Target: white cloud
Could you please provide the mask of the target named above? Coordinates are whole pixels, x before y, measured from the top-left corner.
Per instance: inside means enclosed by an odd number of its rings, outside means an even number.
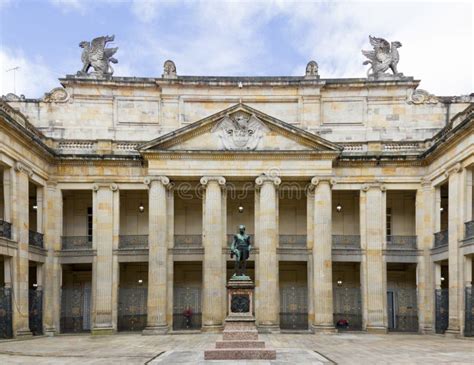
[[[3,48],[0,51],[0,94],[4,95],[8,93],[15,93],[18,95],[24,94],[27,98],[35,98],[43,96],[44,93],[59,85],[57,78],[64,75],[62,75],[52,71],[41,58],[33,59],[30,57],[26,57],[24,53],[20,50],[14,50]],[[20,67],[14,74],[14,71],[6,71],[15,67]]]
[[[159,2],[154,0],[133,0],[131,5],[131,9],[133,13],[137,18],[140,21],[147,23],[155,19],[158,13]]]
[[[92,5],[94,1],[88,0],[50,0],[51,4],[55,6],[61,10],[61,11],[66,13],[71,11],[72,12],[78,12],[82,15],[86,13],[88,7]]]

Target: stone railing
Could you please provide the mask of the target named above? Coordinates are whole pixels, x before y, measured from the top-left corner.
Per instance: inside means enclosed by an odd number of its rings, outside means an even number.
[[[8,222],[3,220],[0,220],[0,237],[5,237],[3,238],[11,239],[11,223]]]
[[[332,235],[332,248],[337,249],[360,249],[360,235]]]
[[[435,248],[444,246],[448,245],[448,230],[444,230],[433,234],[435,235],[434,236],[434,246]]]
[[[418,237],[414,236],[388,235],[390,236],[386,236],[387,248],[388,249],[413,249],[413,250],[417,249],[417,238]]]
[[[43,248],[44,246],[44,238],[43,240],[44,235],[41,233],[34,231],[29,230],[29,245],[38,247]]]
[[[65,250],[79,250],[92,249],[92,237],[90,236],[62,236],[61,239],[62,245],[62,249]]]
[[[307,236],[305,235],[279,235],[279,243],[280,247],[306,247],[307,241]]]
[[[148,235],[120,235],[119,238],[119,249],[126,249],[147,248],[148,246]]]
[[[465,223],[465,238],[473,238],[474,236],[474,220],[466,222]]]
[[[174,235],[174,247],[201,247],[202,245],[202,237],[201,233],[196,235]]]

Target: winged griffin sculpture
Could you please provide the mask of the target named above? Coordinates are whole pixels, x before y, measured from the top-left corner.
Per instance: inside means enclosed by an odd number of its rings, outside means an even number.
[[[110,63],[118,64],[118,60],[112,57],[117,51],[119,47],[111,48],[105,48],[107,43],[114,41],[114,35],[110,36],[107,35],[95,38],[91,42],[83,41],[78,44],[83,50],[81,57],[83,64],[82,70],[77,72],[78,77],[88,75],[88,71],[91,66],[94,70],[93,75],[98,76],[111,76],[114,71]]]
[[[369,37],[370,42],[373,47],[373,51],[362,50],[362,54],[369,59],[362,63],[365,65],[369,64],[371,65],[367,72],[369,77],[373,77],[378,78],[385,75],[385,72],[390,68],[392,71],[394,76],[402,78],[403,74],[398,72],[397,67],[399,60],[399,55],[398,50],[402,45],[400,42],[396,41],[390,43],[384,39],[370,36]]]

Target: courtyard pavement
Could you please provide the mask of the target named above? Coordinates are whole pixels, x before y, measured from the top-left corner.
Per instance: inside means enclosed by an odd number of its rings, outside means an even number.
[[[296,364],[444,364],[474,364],[474,341],[470,339],[457,339],[434,335],[399,334],[379,335],[360,333],[346,333],[327,335],[297,334],[282,334],[262,335],[258,336],[267,342],[267,346],[277,349],[277,361],[203,361],[203,350],[214,346],[214,342],[222,336],[217,334],[180,334],[161,336],[143,336],[139,334],[123,334],[108,336],[68,335],[53,337],[41,337],[20,341],[0,341],[0,364],[20,364],[24,365],[63,364],[131,364],[177,364]]]

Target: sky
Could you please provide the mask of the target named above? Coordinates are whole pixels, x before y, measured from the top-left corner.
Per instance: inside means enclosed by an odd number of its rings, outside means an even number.
[[[0,95],[11,92],[31,98],[38,97],[60,85],[57,79],[68,74],[74,74],[82,67],[80,41],[89,41],[98,36],[115,34],[115,41],[108,45],[119,48],[115,56],[120,62],[114,66],[116,76],[161,77],[164,60],[171,59],[176,63],[178,75],[248,76],[261,76],[304,75],[306,63],[311,60],[318,61],[320,78],[365,77],[367,69],[361,49],[371,49],[368,39],[370,35],[401,42],[399,71],[422,81],[419,87],[437,95],[462,95],[474,92],[474,1],[329,1],[234,1],[76,0],[0,0]]]

